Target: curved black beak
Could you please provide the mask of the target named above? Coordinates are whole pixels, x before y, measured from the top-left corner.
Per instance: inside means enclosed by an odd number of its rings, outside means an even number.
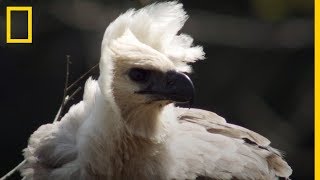
[[[194,86],[190,78],[186,75],[182,73],[174,71],[168,71],[167,73],[156,76],[153,77],[149,85],[144,89],[136,93],[143,94],[150,94],[153,101],[162,100],[169,100],[177,102],[187,102],[192,103],[194,96]]]

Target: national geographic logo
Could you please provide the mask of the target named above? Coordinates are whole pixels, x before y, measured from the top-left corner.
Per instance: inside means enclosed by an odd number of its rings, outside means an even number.
[[[32,7],[30,6],[10,6],[6,7],[6,43],[32,43]],[[13,31],[12,26],[13,28],[12,24],[15,22],[12,22],[12,17],[14,13],[18,13],[20,12],[26,12],[27,14],[27,37],[25,38],[13,38],[12,31]]]

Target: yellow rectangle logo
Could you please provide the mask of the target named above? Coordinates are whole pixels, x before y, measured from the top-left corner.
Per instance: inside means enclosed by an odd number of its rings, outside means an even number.
[[[32,43],[32,7],[30,6],[10,6],[6,8],[6,16],[7,14],[6,23],[6,31],[7,29],[6,37],[7,43]],[[28,38],[26,39],[12,39],[11,36],[11,15],[12,11],[27,11],[28,17]]]

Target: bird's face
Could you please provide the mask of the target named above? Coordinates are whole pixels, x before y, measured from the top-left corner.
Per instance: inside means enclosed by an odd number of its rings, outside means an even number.
[[[122,114],[129,114],[132,112],[142,112],[140,111],[131,111],[139,109],[145,111],[153,110],[173,102],[189,102],[193,100],[194,92],[193,84],[189,77],[183,73],[178,71],[175,65],[168,57],[149,46],[138,41],[129,30],[122,36],[112,42],[110,46],[113,62],[113,78],[111,86],[115,101],[122,111]]]
[[[190,102],[193,100],[194,92],[193,84],[189,77],[183,73],[176,71],[173,65],[169,61],[156,59],[157,60],[149,59],[144,60],[124,59],[118,59],[115,64],[113,86],[113,92],[117,103],[120,107],[132,109],[136,107],[146,106],[155,107],[163,107],[163,106],[173,102]]]

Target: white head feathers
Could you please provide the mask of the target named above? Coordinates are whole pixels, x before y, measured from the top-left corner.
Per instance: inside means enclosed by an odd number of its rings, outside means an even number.
[[[99,84],[103,94],[108,99],[113,99],[111,83],[112,84],[114,60],[115,51],[120,51],[119,47],[132,47],[139,44],[139,47],[142,47],[149,52],[159,55],[159,59],[167,59],[167,62],[174,66],[175,70],[183,72],[190,72],[191,68],[188,64],[200,59],[204,59],[204,53],[201,46],[193,46],[193,39],[189,36],[185,34],[177,34],[178,32],[183,26],[188,17],[181,4],[174,1],[172,2],[155,3],[138,10],[132,9],[121,15],[109,25],[105,32],[102,43],[101,52]],[[118,42],[126,42],[125,46],[117,46]]]
[[[137,40],[168,57],[174,64],[178,70],[190,73],[191,69],[187,64],[200,59],[204,59],[204,53],[201,46],[192,46],[193,40],[190,36],[183,34],[177,35],[178,32],[183,26],[188,17],[186,13],[183,9],[182,5],[174,1],[172,2],[156,3],[145,7],[139,10],[129,10],[125,13],[121,15],[113,22],[107,28],[103,38],[102,47],[102,54],[111,46],[112,41],[122,36],[127,31],[131,31]]]

